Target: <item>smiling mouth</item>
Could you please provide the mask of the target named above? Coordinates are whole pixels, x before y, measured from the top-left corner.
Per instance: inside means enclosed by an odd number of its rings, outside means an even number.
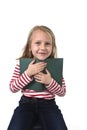
[[[38,53],[41,54],[47,54],[43,52],[40,52],[42,53]]]
[[[46,55],[48,53],[38,53],[41,55]]]

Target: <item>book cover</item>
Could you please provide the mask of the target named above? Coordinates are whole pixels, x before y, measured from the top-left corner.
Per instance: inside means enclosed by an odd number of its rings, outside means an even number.
[[[43,61],[47,63],[47,66],[46,67],[51,74],[52,78],[61,85],[62,85],[62,80],[63,66],[63,58],[49,58]],[[26,85],[24,89],[27,89],[25,88],[37,91],[42,91],[46,89],[45,85],[41,83],[35,81],[35,78],[32,82],[27,85]],[[32,60],[35,60],[32,58],[20,58],[20,74],[21,74],[25,71]],[[40,62],[42,61],[37,59],[36,58],[35,63]],[[46,73],[44,69],[43,73]]]

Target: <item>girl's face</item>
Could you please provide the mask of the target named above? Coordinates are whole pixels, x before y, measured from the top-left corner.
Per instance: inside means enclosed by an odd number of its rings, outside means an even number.
[[[47,33],[41,30],[37,30],[35,31],[34,31],[31,37],[31,44],[29,50],[30,51],[31,51],[35,59],[36,58],[40,60],[45,60],[46,59],[51,55],[52,51],[52,40],[51,36]]]

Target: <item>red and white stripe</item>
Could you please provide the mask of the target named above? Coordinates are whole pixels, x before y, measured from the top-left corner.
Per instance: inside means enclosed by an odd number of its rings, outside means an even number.
[[[37,92],[33,90],[28,90],[30,89],[23,90],[24,87],[31,82],[32,82],[33,78],[30,78],[26,73],[26,71],[20,75],[20,65],[17,63],[15,67],[14,72],[11,79],[9,86],[10,86],[10,90],[14,93],[18,92],[20,89],[23,94],[24,95],[28,97],[42,98],[47,99],[51,99],[55,98],[55,95],[62,96],[64,96],[66,92],[66,87],[65,82],[63,77],[62,79],[62,86],[59,84],[53,79],[52,80],[50,84],[48,85],[50,86],[46,86],[47,90],[45,90],[42,92]]]

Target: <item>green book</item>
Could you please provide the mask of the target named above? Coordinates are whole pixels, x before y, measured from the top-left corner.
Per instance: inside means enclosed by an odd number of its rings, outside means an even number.
[[[47,63],[47,66],[46,67],[51,74],[51,76],[52,76],[55,81],[56,79],[56,83],[57,81],[61,86],[62,84],[62,80],[63,66],[63,58],[49,58],[43,61]],[[26,85],[24,89],[28,89],[32,90],[39,91],[39,92],[44,90],[47,89],[44,84],[40,83],[35,81],[35,78],[32,82],[27,85]],[[32,58],[20,58],[20,74],[22,74],[27,68],[29,64],[32,60],[35,60]],[[40,62],[41,62],[41,61],[37,59],[36,58],[35,63]],[[44,73],[46,73],[45,69],[43,72]]]

